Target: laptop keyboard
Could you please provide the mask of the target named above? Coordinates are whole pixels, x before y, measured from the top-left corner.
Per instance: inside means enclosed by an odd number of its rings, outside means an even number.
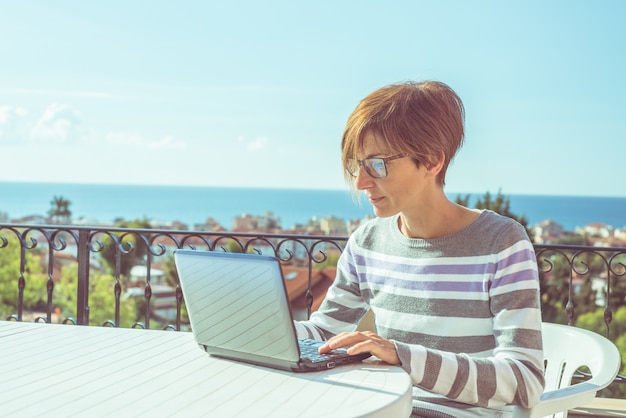
[[[299,338],[298,340],[300,348],[301,357],[308,359],[313,362],[319,362],[348,356],[345,349],[337,349],[325,354],[320,354],[317,349],[326,342],[310,339]]]

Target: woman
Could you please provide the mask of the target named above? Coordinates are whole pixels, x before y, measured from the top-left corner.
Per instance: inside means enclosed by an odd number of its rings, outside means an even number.
[[[441,82],[428,82],[394,84],[375,91],[363,99],[348,119],[342,140],[342,159],[346,177],[355,188],[367,196],[377,217],[363,225],[351,236],[339,260],[336,278],[319,310],[313,313],[309,321],[295,323],[299,336],[327,340],[320,352],[346,346],[351,354],[368,351],[387,363],[401,366],[410,376],[414,384],[414,414],[420,416],[506,416],[512,405],[533,406],[544,388],[539,286],[535,254],[524,228],[513,220],[489,211],[471,210],[451,202],[444,193],[445,177],[448,165],[462,144],[464,135],[464,109],[461,100],[451,88]],[[355,331],[358,322],[369,309],[374,312],[376,333]]]

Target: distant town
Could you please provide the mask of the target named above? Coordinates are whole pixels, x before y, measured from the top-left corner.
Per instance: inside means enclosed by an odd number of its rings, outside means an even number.
[[[373,215],[360,219],[345,220],[334,216],[312,218],[305,222],[296,224],[289,228],[283,228],[280,217],[274,213],[270,211],[260,215],[244,213],[234,218],[230,230],[210,216],[205,222],[191,225],[178,221],[165,221],[147,220],[152,228],[156,229],[188,231],[229,232],[239,232],[246,233],[250,232],[284,234],[295,234],[341,236],[349,235],[364,222],[371,219]],[[565,230],[563,226],[554,220],[545,220],[535,225],[528,226],[529,233],[536,244],[548,244],[565,243],[582,244],[581,239],[588,241],[585,245],[626,247],[626,227],[621,229],[602,223],[593,223],[577,228],[573,231]],[[121,218],[114,220],[112,224],[104,224],[94,220],[72,219],[68,216],[63,218],[40,215],[32,215],[20,218],[11,218],[5,213],[0,211],[0,223],[6,223],[40,225],[58,224],[84,226],[113,226],[126,219]]]
[[[178,221],[163,221],[148,219],[151,228],[158,229],[186,231],[235,232],[288,233],[297,234],[324,235],[349,235],[365,221],[371,219],[373,215],[360,219],[345,220],[334,216],[322,217],[314,217],[303,223],[298,223],[289,228],[283,227],[279,216],[270,211],[261,215],[255,215],[244,213],[234,218],[230,229],[221,224],[212,217],[208,217],[204,223],[198,223],[191,225]],[[82,218],[74,219],[69,216],[59,217],[46,216],[37,214],[18,218],[11,218],[5,213],[0,211],[0,223],[26,224],[33,225],[61,225],[94,226],[104,227],[115,226],[120,222],[131,220],[122,218],[115,219],[112,223],[103,223],[94,219],[87,220]]]
[[[544,220],[530,228],[533,240],[538,244],[568,244],[566,243],[591,245],[599,247],[622,247],[626,246],[626,227],[619,229],[603,223],[592,223],[578,228],[574,231],[567,231],[557,222],[550,220]],[[584,239],[589,242],[579,242]]]

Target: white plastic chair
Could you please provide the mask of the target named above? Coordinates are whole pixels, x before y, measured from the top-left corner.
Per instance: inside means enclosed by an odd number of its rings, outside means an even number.
[[[615,345],[606,338],[596,333],[572,326],[542,323],[546,387],[539,403],[530,409],[514,407],[513,418],[535,418],[549,416],[561,418],[566,418],[569,410],[587,404],[595,398],[597,392],[610,384],[615,378],[620,369],[621,361],[620,354]],[[571,385],[572,377],[578,368],[587,365],[592,376],[589,380]]]

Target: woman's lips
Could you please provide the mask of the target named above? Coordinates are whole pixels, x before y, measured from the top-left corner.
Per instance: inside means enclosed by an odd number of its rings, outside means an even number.
[[[368,196],[368,201],[369,199],[370,203],[375,204],[381,201],[384,197],[378,197]]]

